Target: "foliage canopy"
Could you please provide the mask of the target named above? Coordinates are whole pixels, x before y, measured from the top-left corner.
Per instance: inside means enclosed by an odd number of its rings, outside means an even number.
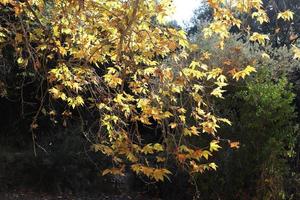
[[[9,45],[13,47],[15,61],[22,70],[29,71],[42,78],[42,85],[47,84],[47,89],[40,99],[41,105],[31,125],[33,144],[35,140],[35,131],[38,127],[38,117],[44,109],[49,115],[56,116],[55,106],[44,106],[48,92],[54,101],[66,106],[61,115],[69,118],[73,112],[81,115],[82,111],[87,111],[98,117],[98,130],[94,132],[95,138],[92,146],[95,151],[99,151],[111,158],[113,168],[103,170],[103,174],[123,175],[127,165],[138,174],[142,174],[156,181],[163,181],[171,172],[167,167],[168,162],[173,161],[191,173],[203,172],[207,170],[217,170],[217,165],[209,159],[220,149],[220,136],[216,135],[221,123],[231,124],[230,120],[215,115],[209,100],[213,98],[222,98],[229,79],[239,80],[256,71],[253,65],[241,66],[227,71],[217,66],[206,66],[202,61],[210,58],[209,54],[204,54],[197,60],[190,60],[190,56],[197,47],[188,40],[184,31],[170,26],[166,21],[173,9],[171,0],[77,0],[27,0],[23,1],[1,0],[1,11],[7,20],[1,22],[0,32],[1,50],[4,51]],[[207,0],[214,11],[213,20],[204,30],[204,37],[218,36],[217,45],[222,49],[232,27],[243,28],[239,16],[245,13],[252,13],[252,17],[261,23],[269,22],[261,0],[239,0],[232,4],[224,0]],[[143,136],[144,127],[158,128],[161,134],[159,139],[149,142]],[[268,35],[248,30],[251,41],[264,45],[269,39]],[[206,134],[212,139],[204,146],[190,142],[192,137],[202,137]],[[289,21],[293,19],[293,11],[279,13],[278,18]],[[295,58],[299,57],[299,49],[295,48]],[[237,147],[236,143],[232,143],[231,147]]]

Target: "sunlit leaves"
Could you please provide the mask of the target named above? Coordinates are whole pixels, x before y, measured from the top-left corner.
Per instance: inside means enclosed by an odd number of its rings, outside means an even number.
[[[223,94],[226,90],[221,89],[221,87],[218,87],[214,89],[210,94],[218,98],[223,98]]]
[[[200,67],[200,63],[195,61],[192,61],[189,67],[193,69],[198,68],[196,67]]]
[[[117,87],[117,86],[122,84],[122,79],[120,78],[118,73],[114,74],[108,74],[104,75],[104,79],[107,84],[111,87],[113,88]]]
[[[140,164],[133,164],[131,167],[133,171],[137,173],[138,174],[143,174],[147,176],[148,178],[153,179],[156,181],[164,181],[165,178],[168,178],[168,175],[172,174],[168,169],[162,168],[154,168],[146,166],[144,166]]]
[[[166,18],[174,13],[175,9],[174,5],[173,5],[171,0],[160,0],[158,5],[156,5],[155,10],[159,12],[156,13],[158,13],[156,19],[157,17],[158,22],[162,24],[165,24],[167,19]]]
[[[294,59],[300,59],[300,49],[298,47],[294,46],[293,47]]]
[[[84,100],[82,96],[77,94],[83,91],[83,89],[91,84],[96,84],[93,73],[90,69],[83,67],[75,67],[70,69],[66,64],[62,63],[58,67],[53,69],[49,71],[49,82],[55,83],[54,86],[49,89],[50,93],[54,99],[60,99],[66,102],[71,107],[74,109],[75,107],[84,105]]]
[[[223,73],[221,72],[223,72],[221,68],[216,68],[212,69],[212,70],[208,72],[207,79],[208,80],[213,79],[211,78],[215,79]]]
[[[245,69],[238,72],[233,75],[233,78],[237,80],[241,79],[240,78],[244,79],[247,75],[250,75],[250,73],[255,72],[256,72],[256,69],[253,67],[249,65],[245,68]]]
[[[199,136],[199,131],[198,133],[197,127],[193,126],[189,128],[184,128],[183,133],[183,135],[187,136],[191,136],[196,135],[194,136]]]
[[[97,141],[93,148],[109,157],[114,167],[104,170],[102,174],[123,175],[125,171],[124,163],[130,165],[132,170],[138,174],[143,175],[155,181],[164,181],[171,173],[165,165],[169,159],[175,159],[178,164],[188,168],[193,172],[203,172],[207,170],[217,170],[217,165],[208,161],[220,147],[216,132],[222,123],[231,124],[229,120],[215,116],[210,104],[211,97],[223,98],[229,78],[222,66],[209,66],[203,63],[212,58],[212,53],[203,51],[198,58],[191,60],[191,52],[202,48],[190,43],[184,30],[174,28],[166,23],[168,17],[173,11],[171,0],[151,1],[141,1],[135,0],[121,1],[117,0],[105,1],[84,0],[84,10],[74,1],[56,0],[55,4],[47,7],[47,15],[43,12],[43,1],[28,1],[38,16],[33,16],[31,11],[26,8],[18,11],[23,23],[32,29],[28,35],[19,32],[11,34],[6,30],[0,30],[0,41],[13,42],[19,52],[17,63],[22,67],[30,67],[31,63],[38,63],[43,66],[37,70],[45,69],[48,91],[53,99],[65,104],[70,109],[81,110],[86,109],[95,116],[99,116],[97,123],[99,130],[96,134]],[[205,37],[217,37],[219,47],[226,50],[226,40],[230,35],[231,27],[241,28],[242,23],[236,14],[228,6],[226,1],[220,0],[210,0],[209,4],[214,8],[214,19],[203,31]],[[252,1],[239,10],[247,10],[256,9],[252,16],[261,23],[269,21],[261,6],[261,1]],[[153,132],[162,129],[162,140],[151,143],[143,139],[143,127],[149,127]],[[189,140],[203,135],[207,134],[215,139],[202,148],[199,144],[191,145]],[[256,70],[250,66],[231,75],[237,80],[245,77]],[[252,36],[251,40],[263,45],[268,38],[257,33]],[[22,54],[24,43],[34,51]],[[8,35],[13,35],[12,40],[8,40]],[[2,0],[3,5],[11,2]],[[236,9],[239,5],[235,5],[231,8]],[[47,24],[46,30],[43,24]]]
[[[210,142],[210,148],[209,149],[212,153],[214,151],[218,151],[220,147],[221,149],[221,146],[219,146],[219,141],[215,140],[214,140]]]
[[[216,170],[217,170],[217,165],[214,163],[209,163],[209,165],[208,165],[211,169]]]
[[[223,122],[231,126],[232,125],[230,121],[228,119],[224,118],[218,118],[218,121]]]
[[[250,41],[257,42],[261,45],[265,45],[267,39],[268,41],[269,39],[268,35],[262,34],[255,32],[251,35],[250,40]]]
[[[252,14],[252,18],[254,18],[261,24],[269,22],[269,18],[267,14],[264,10],[260,9],[256,12],[253,12]]]
[[[278,13],[277,18],[278,19],[282,19],[286,21],[290,21],[293,20],[294,14],[294,12],[289,10],[286,10],[286,11]]]
[[[261,56],[262,58],[266,59],[270,59],[270,55],[266,53],[262,53]]]
[[[218,120],[215,116],[210,113],[206,113],[208,114],[204,115],[206,119],[207,120],[201,123],[202,127],[202,132],[205,133],[205,132],[209,134],[215,135],[215,134],[217,130],[218,127],[219,129],[219,125],[217,124]]]
[[[5,5],[12,2],[14,0],[0,0],[0,4],[1,3]]]
[[[208,151],[204,150],[204,152],[203,150],[201,156],[202,156],[207,160],[210,158],[208,157],[213,155]]]
[[[56,88],[57,87],[51,87],[53,88],[49,89],[49,92],[54,96],[52,97],[56,99],[61,98],[62,100],[66,100],[67,98],[65,93],[61,92],[61,90]]]
[[[24,67],[26,67],[28,63],[28,59],[24,59],[23,57],[19,57],[17,60],[17,64],[18,62],[19,66]]]
[[[149,154],[153,154],[155,152],[159,152],[164,150],[161,144],[157,143],[155,144],[148,144],[141,149],[141,152],[145,154],[145,155]]]
[[[204,37],[207,38],[214,36],[212,35],[217,35],[219,36],[221,40],[220,41],[220,46],[222,50],[224,47],[224,40],[229,37],[230,33],[229,32],[229,27],[222,21],[214,21],[216,22],[212,22],[208,27],[203,29]]]
[[[194,161],[190,161],[190,163],[192,170],[191,168],[191,173],[202,173],[206,170],[217,170],[217,165],[214,163],[213,162],[208,164],[198,164]]]
[[[152,176],[155,181],[164,181],[165,178],[168,178],[168,174],[172,174],[170,171],[164,168],[162,169],[156,169],[153,171],[153,175]]]
[[[68,105],[72,107],[74,109],[75,107],[82,106],[84,103],[84,101],[82,97],[81,96],[77,96],[74,98],[68,97],[67,99]]]

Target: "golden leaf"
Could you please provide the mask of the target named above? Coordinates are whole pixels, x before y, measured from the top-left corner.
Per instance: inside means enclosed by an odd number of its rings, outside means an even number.
[[[262,45],[265,45],[266,40],[270,40],[269,39],[268,35],[262,34],[255,32],[254,32],[250,38],[249,40],[252,41],[256,42],[255,41]]]
[[[219,141],[215,140],[214,140],[210,142],[210,149],[209,147],[210,152],[217,151],[218,151],[219,148],[222,148],[218,145],[219,143]]]
[[[295,13],[290,10],[286,10],[286,11],[278,13],[277,18],[278,19],[282,19],[286,21],[290,21],[293,20],[294,14]]]

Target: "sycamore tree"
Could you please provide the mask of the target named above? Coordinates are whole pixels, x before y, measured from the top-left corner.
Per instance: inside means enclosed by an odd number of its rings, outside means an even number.
[[[201,173],[207,170],[216,170],[217,166],[211,159],[220,146],[221,137],[216,134],[221,123],[231,124],[229,120],[215,115],[209,101],[212,98],[223,98],[228,79],[238,80],[255,71],[255,66],[242,66],[226,71],[217,66],[207,66],[201,62],[205,59],[209,59],[209,53],[202,54],[195,60],[190,59],[194,50],[200,48],[188,41],[184,30],[174,28],[167,23],[167,18],[174,10],[171,0],[7,0],[0,0],[2,16],[0,31],[1,51],[9,44],[13,46],[15,62],[24,71],[29,70],[46,80],[47,90],[40,100],[42,105],[35,116],[31,125],[33,145],[35,151],[35,131],[38,127],[37,118],[44,109],[43,103],[47,94],[51,95],[52,101],[66,105],[66,110],[60,115],[69,116],[70,111],[75,112],[85,111],[97,113],[99,130],[94,133],[97,139],[91,147],[111,158],[112,168],[102,170],[104,174],[123,175],[127,165],[136,173],[144,175],[155,181],[162,181],[172,173],[168,168],[168,162],[174,161],[190,173]],[[204,37],[218,36],[217,45],[222,49],[232,27],[243,28],[239,17],[245,13],[249,13],[260,22],[268,22],[261,0],[238,0],[234,1],[216,0],[208,0],[208,4],[214,9],[214,19],[204,31]],[[162,138],[151,144],[144,140],[142,127],[159,127]],[[250,40],[264,45],[269,36],[247,30],[251,35]],[[207,137],[211,140],[205,145],[192,143],[193,137]],[[293,12],[287,11],[277,16],[287,20],[293,20]],[[238,142],[231,142],[229,146],[238,147]],[[55,110],[48,110],[49,115],[56,115]],[[296,58],[300,56],[299,50],[295,47]]]

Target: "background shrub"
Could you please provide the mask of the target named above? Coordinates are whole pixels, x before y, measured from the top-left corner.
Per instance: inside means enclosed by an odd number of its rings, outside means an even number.
[[[231,120],[233,125],[230,127],[221,127],[220,134],[222,138],[240,141],[240,147],[237,151],[226,147],[219,154],[217,159],[219,167],[218,172],[209,174],[195,176],[197,182],[200,195],[200,199],[282,199],[294,198],[297,199],[295,190],[291,192],[289,181],[299,184],[293,166],[293,159],[296,153],[294,150],[297,143],[298,131],[296,107],[294,105],[296,96],[294,93],[295,89],[289,81],[293,74],[297,69],[299,62],[292,60],[290,51],[285,47],[277,49],[273,49],[269,46],[263,49],[249,43],[243,43],[242,39],[239,35],[235,35],[225,44],[228,51],[222,51],[214,47],[214,40],[208,41],[198,41],[203,51],[195,55],[200,57],[206,51],[210,53],[212,58],[205,63],[209,66],[222,66],[224,70],[229,71],[236,66],[241,66],[254,65],[257,69],[257,73],[241,82],[234,84],[227,88],[227,93],[223,102],[214,101],[214,105],[218,108],[214,112],[224,115]],[[263,54],[267,53],[269,57]]]

